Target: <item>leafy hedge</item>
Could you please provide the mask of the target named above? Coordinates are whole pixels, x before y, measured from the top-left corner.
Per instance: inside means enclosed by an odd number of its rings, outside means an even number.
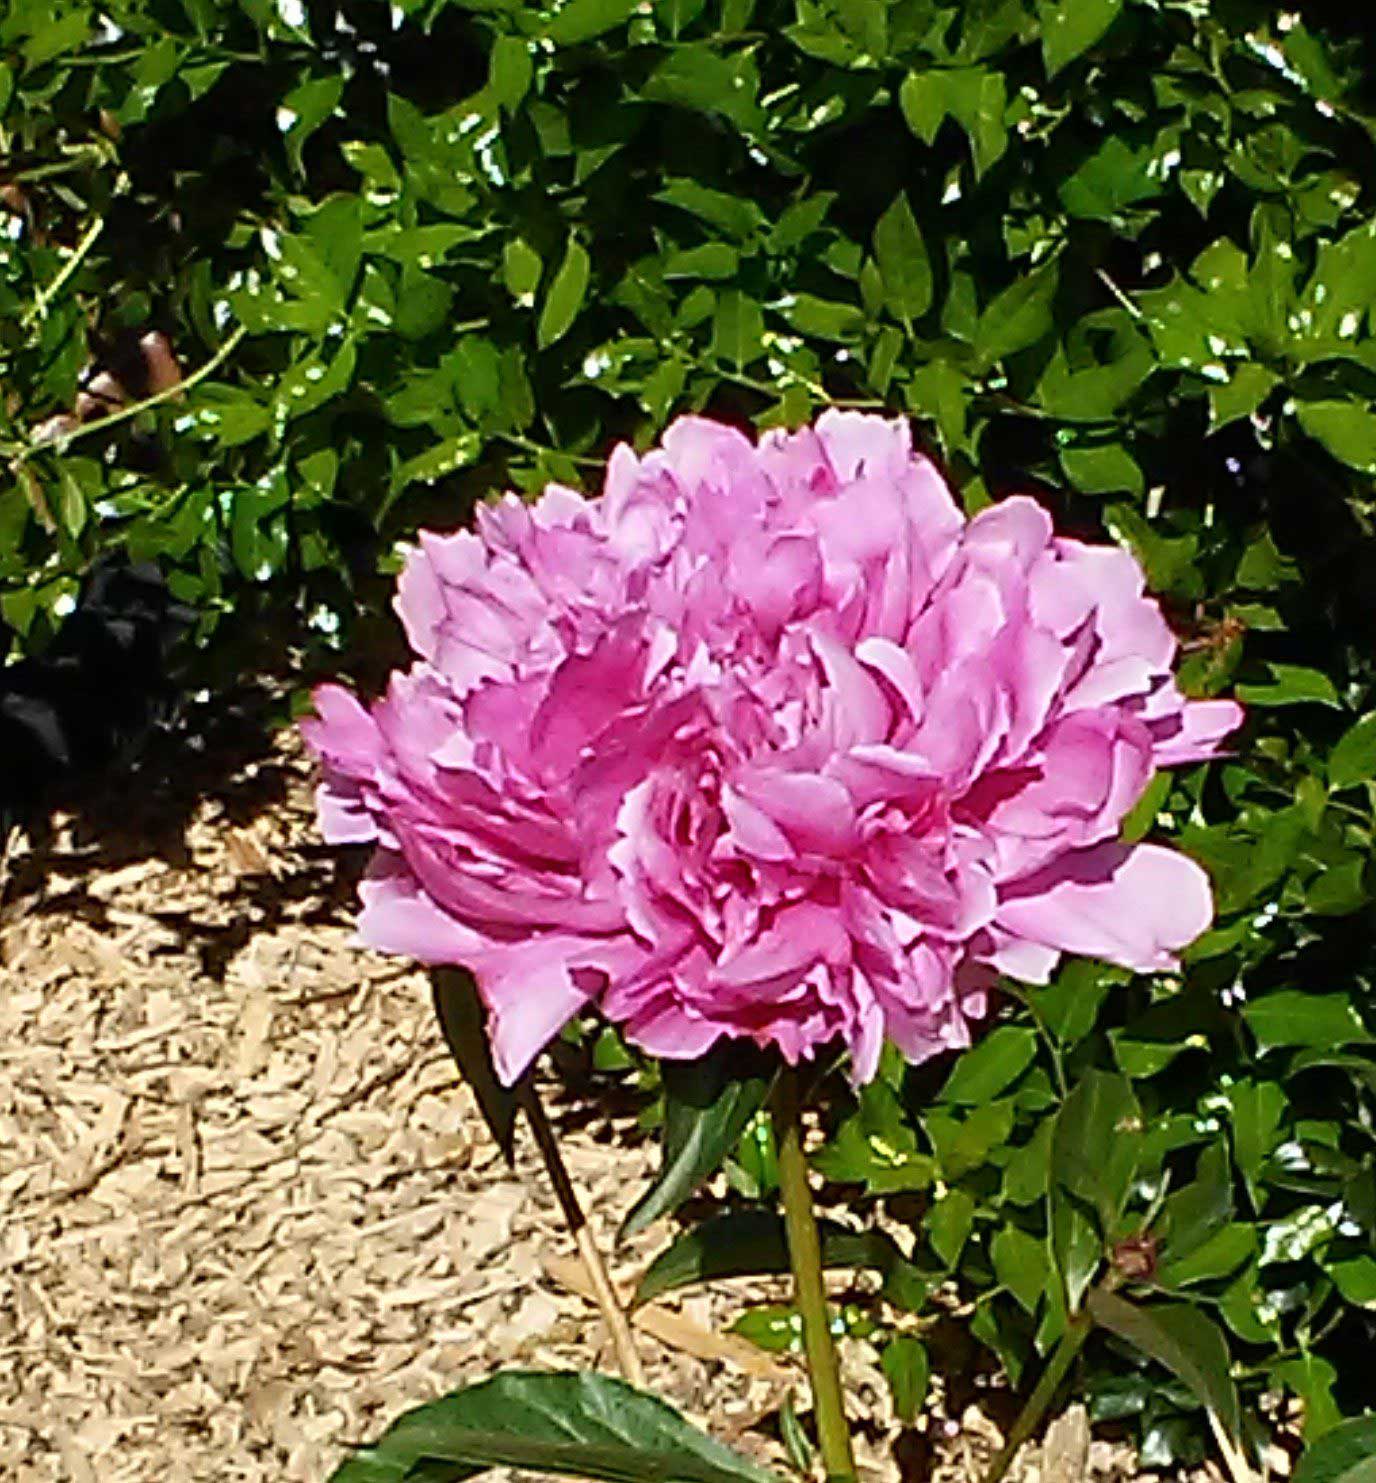
[[[1178,981],[1137,981],[1082,963],[1005,1010],[1006,1022],[952,1071],[892,1072],[836,1128],[819,1164],[831,1178],[913,1228],[923,1280],[889,1285],[897,1311],[947,1279],[976,1304],[976,1332],[1016,1380],[1063,1323],[1050,1262],[1126,1262],[1125,1275],[1217,1320],[1245,1395],[1276,1388],[1303,1397],[1310,1436],[1364,1404],[1362,1350],[1376,1339],[1376,1072],[1370,943],[1376,720],[1372,690],[1376,341],[1376,69],[1366,20],[1317,7],[1159,0],[569,0],[544,10],[506,0],[109,0],[13,0],[0,20],[1,381],[0,608],[18,654],[47,648],[93,557],[116,549],[161,564],[176,599],[195,609],[205,674],[252,646],[299,662],[388,633],[383,597],[398,543],[423,524],[451,526],[494,487],[587,482],[616,437],[644,442],[686,408],[763,427],[839,403],[910,413],[971,509],[1018,488],[1041,493],[1066,531],[1113,536],[1136,549],[1188,642],[1187,689],[1236,688],[1254,717],[1235,761],[1151,786],[1133,826],[1170,831],[1213,872],[1222,915]],[[1200,1444],[1197,1401],[1097,1343],[1087,1354],[1096,1416],[1141,1418],[1148,1460],[1167,1461]],[[1114,1158],[1092,1189],[1049,1173],[1053,1123]],[[922,1363],[905,1335],[890,1367],[909,1386]]]

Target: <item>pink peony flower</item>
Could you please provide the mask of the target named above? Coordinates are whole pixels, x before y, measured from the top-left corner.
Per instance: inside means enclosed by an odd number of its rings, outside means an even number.
[[[369,711],[338,686],[320,688],[305,736],[324,764],[318,811],[327,840],[378,845],[362,894],[361,939],[384,951],[472,968],[485,1001],[500,1073],[512,1081],[571,1017],[593,1003],[651,1054],[693,1058],[727,1035],[774,1046],[792,1063],[839,1039],[849,1048],[855,1080],[871,1078],[886,1035],[913,1061],[963,1044],[997,974],[1045,983],[1063,952],[1093,955],[1144,972],[1164,970],[1212,918],[1209,884],[1197,864],[1161,846],[1118,844],[1119,825],[1157,768],[1211,757],[1242,714],[1231,701],[1186,702],[1169,673],[1177,645],[1129,553],[1055,537],[1046,513],[1030,498],[1012,497],[966,520],[931,463],[913,452],[905,422],[832,411],[799,433],[770,432],[755,446],[734,429],[684,417],[645,458],[619,446],[596,500],[554,486],[532,507],[511,496],[478,512],[478,534],[422,535],[400,580],[397,608],[418,660]]]

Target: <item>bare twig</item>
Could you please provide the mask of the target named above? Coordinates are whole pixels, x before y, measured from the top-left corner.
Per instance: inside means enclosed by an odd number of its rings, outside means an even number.
[[[527,1080],[518,1091],[518,1102],[527,1119],[551,1180],[558,1204],[573,1235],[588,1278],[591,1294],[608,1327],[619,1366],[627,1381],[638,1388],[645,1387],[644,1373],[627,1316],[614,1287],[571,1180],[555,1135],[534,1086]]]

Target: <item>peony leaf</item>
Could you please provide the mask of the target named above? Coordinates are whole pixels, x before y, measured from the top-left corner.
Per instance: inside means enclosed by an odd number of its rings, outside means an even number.
[[[1097,1288],[1089,1294],[1088,1309],[1096,1322],[1167,1368],[1192,1391],[1201,1404],[1214,1413],[1231,1438],[1239,1437],[1241,1416],[1237,1391],[1231,1376],[1227,1343],[1220,1329],[1199,1310],[1188,1304],[1135,1305],[1115,1294]]]
[[[430,1483],[460,1483],[498,1465],[557,1476],[606,1480],[610,1483],[777,1483],[775,1476],[722,1445],[690,1423],[664,1402],[605,1375],[508,1372],[410,1411],[394,1424],[375,1445],[360,1450],[333,1473],[331,1483],[406,1483],[420,1476]]]
[[[431,976],[434,1007],[448,1047],[463,1077],[471,1088],[490,1132],[509,1164],[513,1161],[515,1130],[519,1107],[518,1087],[505,1088],[496,1074],[485,1022],[486,1018],[472,975],[465,969],[443,967],[434,969]]]
[[[975,335],[975,351],[980,365],[987,367],[1007,356],[1034,344],[1050,331],[1053,325],[1052,307],[1059,281],[1059,262],[1055,258],[1017,280],[993,299],[980,315]]]
[[[666,1103],[663,1164],[657,1179],[627,1217],[621,1235],[628,1236],[674,1210],[708,1178],[717,1171],[767,1097],[775,1075],[763,1057],[748,1047],[730,1045],[692,1062],[665,1062],[663,1070]]]
[[[1270,684],[1241,684],[1237,686],[1237,695],[1246,705],[1272,707],[1313,702],[1338,708],[1341,702],[1330,678],[1322,672],[1310,667],[1269,661],[1266,667],[1270,673]]]
[[[683,1233],[659,1254],[642,1277],[633,1301],[640,1306],[667,1292],[697,1283],[737,1277],[770,1275],[789,1272],[789,1257],[783,1219],[771,1210],[747,1209],[725,1213]],[[875,1270],[886,1274],[906,1261],[892,1240],[879,1230],[853,1232],[826,1221],[820,1227],[823,1267]]]

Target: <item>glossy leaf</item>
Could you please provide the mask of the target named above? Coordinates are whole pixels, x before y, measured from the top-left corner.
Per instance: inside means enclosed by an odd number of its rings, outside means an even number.
[[[538,346],[544,348],[559,340],[570,328],[582,307],[588,286],[591,264],[587,251],[577,240],[570,238],[563,259],[550,284],[540,315],[536,336]]]
[[[1345,788],[1376,777],[1376,711],[1365,716],[1351,726],[1334,746],[1328,761],[1328,776],[1330,785],[1336,788]]]
[[[1135,1305],[1116,1294],[1097,1289],[1090,1293],[1087,1308],[1096,1322],[1170,1370],[1220,1422],[1232,1438],[1240,1437],[1241,1407],[1231,1373],[1226,1342],[1219,1328],[1196,1307],[1184,1304]]]
[[[1306,1450],[1292,1474],[1293,1483],[1373,1483],[1376,1478],[1376,1417],[1362,1417],[1348,1420],[1328,1431]]]
[[[333,1473],[331,1483],[405,1483],[421,1468],[428,1483],[458,1483],[496,1466],[617,1483],[770,1483],[771,1475],[698,1430],[662,1401],[605,1375],[510,1372],[418,1408],[398,1420],[377,1443],[358,1452]]]
[[[669,1061],[664,1063],[665,1121],[662,1170],[625,1220],[622,1235],[630,1235],[673,1211],[717,1171],[767,1097],[774,1078],[765,1061],[738,1047],[729,1047],[692,1062]]]
[[[1066,0],[1065,4],[1052,0],[1039,0],[1038,10],[1042,25],[1042,50],[1048,74],[1053,76],[1096,43],[1120,13],[1124,0]]]
[[[1143,1125],[1141,1110],[1127,1078],[1091,1070],[1079,1081],[1057,1115],[1051,1150],[1052,1179],[1066,1192],[1097,1211],[1104,1234],[1112,1232],[1123,1209],[1141,1156]]]

